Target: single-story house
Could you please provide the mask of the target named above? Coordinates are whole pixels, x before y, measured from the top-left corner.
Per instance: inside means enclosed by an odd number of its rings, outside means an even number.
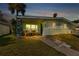
[[[23,30],[26,36],[27,33],[37,33],[44,36],[47,35],[51,35],[64,34],[73,34],[74,30],[74,26],[75,27],[73,23],[67,19],[63,17],[54,17],[56,18],[52,17],[48,17],[38,16],[25,16],[21,17],[23,16],[18,16],[17,19],[22,19],[23,26]]]
[[[10,26],[7,20],[5,19],[1,16],[0,17],[0,36],[5,35],[10,33]]]
[[[73,20],[75,21],[71,21],[75,24],[75,34],[78,35],[79,35],[79,20]]]

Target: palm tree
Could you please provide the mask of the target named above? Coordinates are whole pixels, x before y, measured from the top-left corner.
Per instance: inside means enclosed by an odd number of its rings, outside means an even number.
[[[12,14],[16,13],[17,17],[19,14],[20,11],[23,17],[24,16],[25,12],[26,5],[23,3],[9,3],[11,4],[7,4],[9,5],[9,9],[11,13]]]
[[[12,3],[7,4],[10,6],[8,7],[12,15],[13,14],[15,13],[15,10],[16,4]]]
[[[18,17],[18,13],[21,12],[22,16],[24,16],[25,12],[26,5],[22,3],[20,3],[16,5],[16,9],[17,15]]]
[[[15,10],[16,4],[12,3],[9,3],[8,6],[9,11],[10,9],[11,14],[15,14]],[[10,23],[12,29],[13,30],[11,30],[14,35],[15,33],[15,29],[14,31],[15,25],[14,26],[13,21],[15,21],[15,19],[12,19],[11,21],[11,25]]]
[[[25,11],[26,5],[24,4],[22,4],[22,7],[21,12],[23,16],[25,15]]]
[[[15,14],[15,12],[17,17],[19,15],[19,11],[22,15],[23,17],[25,15],[25,11],[26,5],[23,3],[12,3],[8,4],[10,6],[8,7],[11,13],[11,14]],[[13,34],[15,34],[16,30],[15,32],[16,27],[16,23],[15,19],[12,19],[11,23],[12,25],[13,30]]]

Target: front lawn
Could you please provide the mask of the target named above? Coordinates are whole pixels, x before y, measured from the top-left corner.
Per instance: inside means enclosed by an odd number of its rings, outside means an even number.
[[[10,44],[6,46],[0,47],[0,55],[8,55],[12,56],[10,55],[15,56],[15,55],[18,56],[61,56],[65,55],[61,53],[50,47],[39,40],[37,40],[31,39],[33,40],[27,39],[22,39],[24,40],[17,39],[15,43],[14,44]]]
[[[0,46],[4,46],[10,44],[14,42],[14,40],[12,36],[13,35],[7,35],[5,36],[0,36]]]

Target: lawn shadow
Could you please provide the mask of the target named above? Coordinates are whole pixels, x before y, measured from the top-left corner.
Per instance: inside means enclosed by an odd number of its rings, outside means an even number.
[[[14,39],[8,35],[9,36],[0,36],[0,46],[4,46],[14,43]]]

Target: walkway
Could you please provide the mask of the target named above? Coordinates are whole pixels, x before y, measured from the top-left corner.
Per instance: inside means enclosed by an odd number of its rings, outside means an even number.
[[[40,40],[49,46],[56,49],[58,51],[65,54],[65,55],[70,56],[79,56],[79,51],[74,50],[69,47],[67,47],[63,45],[59,46],[61,45],[56,44],[56,42],[52,41],[49,39],[42,39]]]

